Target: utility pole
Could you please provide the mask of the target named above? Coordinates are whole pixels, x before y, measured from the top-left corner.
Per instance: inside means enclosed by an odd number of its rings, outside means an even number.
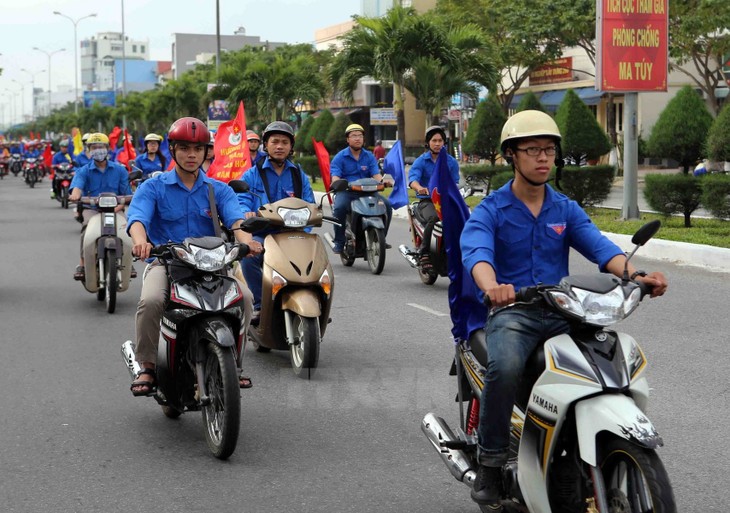
[[[74,19],[58,11],[53,11],[53,14],[63,17],[71,21],[74,27],[74,57],[75,79],[75,107],[74,111],[77,116],[78,114],[79,95],[78,78],[78,51],[77,30],[77,26],[80,21],[84,19],[97,16],[96,13],[93,13],[74,20]]]
[[[48,109],[47,116],[50,116],[51,112],[51,80],[52,76],[51,67],[51,57],[56,53],[62,52],[66,50],[64,48],[50,52],[41,49],[37,47],[33,47],[33,49],[41,52],[47,55],[48,59]]]

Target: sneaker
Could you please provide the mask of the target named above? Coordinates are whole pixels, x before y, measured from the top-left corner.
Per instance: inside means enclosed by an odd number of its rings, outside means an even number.
[[[50,199],[52,199],[52,200],[56,198],[56,195],[54,191],[51,191],[50,194]]]
[[[85,279],[85,270],[83,266],[80,265],[76,267],[76,268],[73,276],[75,281],[84,281]]]
[[[345,245],[341,244],[335,243],[332,249],[334,254],[341,254],[343,251],[343,246]]]
[[[385,244],[385,248],[388,249],[392,249],[392,245],[386,242]]]
[[[503,510],[501,503],[502,473],[501,468],[497,467],[491,467],[480,465],[478,469],[471,493],[471,498],[478,504],[487,507],[489,511],[493,511],[497,513]]]
[[[137,278],[137,272],[133,265],[131,268],[130,277],[132,279]]]

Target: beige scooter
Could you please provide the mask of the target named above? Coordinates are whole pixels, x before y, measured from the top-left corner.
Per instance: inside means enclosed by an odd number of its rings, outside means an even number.
[[[291,197],[261,206],[257,216],[245,220],[242,229],[251,233],[267,229],[281,230],[265,236],[264,243],[262,296],[259,325],[249,327],[248,335],[255,349],[260,352],[267,352],[273,349],[290,351],[292,367],[296,375],[308,380],[317,366],[321,341],[328,323],[334,288],[334,275],[324,243],[318,235],[305,232],[306,227],[319,227],[325,221],[336,223],[336,219],[322,215],[322,206]],[[230,183],[236,192],[246,192],[249,186],[244,182]]]

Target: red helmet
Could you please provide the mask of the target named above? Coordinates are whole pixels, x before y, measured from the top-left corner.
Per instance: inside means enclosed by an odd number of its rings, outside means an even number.
[[[184,117],[175,121],[171,126],[168,132],[168,141],[172,144],[182,142],[201,144],[207,145],[210,141],[210,133],[205,123],[196,118],[190,117]]]

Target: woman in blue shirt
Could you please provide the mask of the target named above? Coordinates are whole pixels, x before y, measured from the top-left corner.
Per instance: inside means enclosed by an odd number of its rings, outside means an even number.
[[[144,141],[146,151],[135,159],[134,165],[143,172],[143,177],[147,177],[154,172],[159,171],[165,171],[166,167],[166,159],[159,150],[160,143],[163,139],[161,136],[154,133],[150,133],[145,136]]]

